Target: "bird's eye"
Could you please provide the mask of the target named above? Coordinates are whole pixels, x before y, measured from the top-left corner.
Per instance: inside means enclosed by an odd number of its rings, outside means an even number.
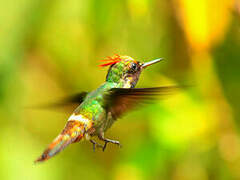
[[[136,71],[137,69],[137,64],[136,63],[132,63],[131,68],[132,71]]]

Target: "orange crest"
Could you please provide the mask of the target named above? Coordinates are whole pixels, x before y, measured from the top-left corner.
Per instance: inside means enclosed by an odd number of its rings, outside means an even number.
[[[109,56],[105,59],[100,61],[105,62],[105,63],[98,66],[102,67],[108,66],[114,64],[115,64],[121,61],[120,55],[116,54],[115,55],[111,57]]]

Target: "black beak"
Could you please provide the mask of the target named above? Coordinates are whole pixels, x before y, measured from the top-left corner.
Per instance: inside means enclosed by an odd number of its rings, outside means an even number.
[[[149,62],[143,63],[141,67],[144,68],[145,68],[151,65],[159,62],[163,60],[163,58],[158,58],[160,59],[156,59]]]

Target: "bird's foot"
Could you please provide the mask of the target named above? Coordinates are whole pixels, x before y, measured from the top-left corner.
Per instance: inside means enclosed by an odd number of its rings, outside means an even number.
[[[117,145],[121,148],[122,146],[119,141],[108,139],[102,138],[104,139],[100,139],[103,140],[105,142],[104,147],[103,145],[102,149],[104,152],[106,148],[108,143],[116,144]]]
[[[91,139],[90,141],[93,145],[93,151],[95,152],[96,147],[99,148],[104,148],[104,146]]]

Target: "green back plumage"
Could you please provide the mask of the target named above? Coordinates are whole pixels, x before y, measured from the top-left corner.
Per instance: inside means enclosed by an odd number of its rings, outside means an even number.
[[[103,105],[104,107],[104,95],[106,95],[111,88],[113,88],[117,87],[117,85],[116,83],[108,82],[103,83],[99,88],[92,92],[88,94],[83,103],[74,111],[76,115],[80,113],[84,115],[88,118],[94,120],[99,119],[105,111]]]

